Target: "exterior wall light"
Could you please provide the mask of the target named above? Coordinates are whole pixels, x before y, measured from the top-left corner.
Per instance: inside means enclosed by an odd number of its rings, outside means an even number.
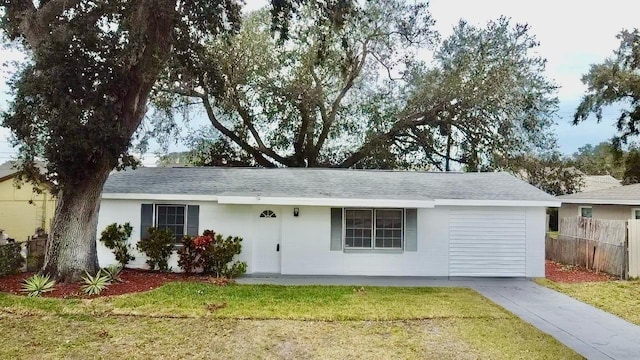
[[[297,207],[293,209],[293,213],[294,217],[298,217],[299,215],[299,207],[298,209]]]

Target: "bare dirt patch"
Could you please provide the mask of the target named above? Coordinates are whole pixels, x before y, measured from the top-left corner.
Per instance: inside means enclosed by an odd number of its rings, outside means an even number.
[[[580,267],[570,265],[566,265],[547,260],[545,266],[546,278],[555,282],[567,283],[586,282],[599,282],[612,280],[617,278],[605,273],[596,273],[593,271]]]
[[[227,280],[201,275],[192,275],[177,273],[168,273],[153,271],[130,269],[124,269],[121,273],[120,277],[123,282],[117,282],[109,285],[99,296],[111,296],[148,291],[159,287],[169,282],[206,282],[218,285],[226,285]],[[18,295],[25,295],[21,290],[25,279],[29,278],[34,273],[29,272],[19,274],[0,277],[0,292],[6,292]],[[47,297],[66,298],[88,298],[81,289],[83,283],[58,283],[52,292],[43,294]]]

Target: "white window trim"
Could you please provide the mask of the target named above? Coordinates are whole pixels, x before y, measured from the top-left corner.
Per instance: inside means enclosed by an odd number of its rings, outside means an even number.
[[[183,236],[187,235],[188,213],[188,205],[186,204],[164,203],[156,203],[158,204],[153,204],[153,224],[155,228],[158,228],[158,216],[157,218],[158,213],[157,208],[160,206],[173,206],[175,207],[180,206],[184,207],[184,219],[183,232],[184,232]],[[177,242],[176,240],[176,245],[181,245],[178,240]]]
[[[632,208],[631,211],[631,219],[636,219],[635,214],[636,211],[640,211],[640,208],[636,207],[637,208]]]
[[[353,250],[357,251],[361,250],[366,251],[384,251],[393,252],[404,251],[405,245],[406,217],[406,212],[404,208],[359,208],[342,208],[342,245],[344,250],[348,251]],[[364,210],[371,211],[372,216],[371,241],[371,247],[346,247],[346,210]],[[376,210],[389,210],[400,211],[402,219],[401,221],[402,225],[401,232],[401,246],[397,248],[393,247],[375,247],[376,235]]]
[[[579,206],[578,209],[578,216],[582,217],[582,209],[591,209],[592,211],[592,219],[593,217],[593,207],[591,206]]]

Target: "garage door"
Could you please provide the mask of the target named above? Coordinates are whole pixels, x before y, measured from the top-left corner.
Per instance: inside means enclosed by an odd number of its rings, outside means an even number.
[[[450,237],[449,276],[521,277],[525,277],[526,239],[526,214],[524,209],[468,208],[470,209],[457,209],[450,212]]]

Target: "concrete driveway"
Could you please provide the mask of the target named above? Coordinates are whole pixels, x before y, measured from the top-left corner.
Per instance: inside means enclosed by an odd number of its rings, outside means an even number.
[[[588,359],[640,359],[640,327],[584,303],[528,280],[494,279],[464,279],[454,280],[421,278],[337,276],[276,276],[254,276],[238,279],[238,283],[251,284],[312,285],[352,285],[375,286],[419,286],[470,287],[542,331],[550,335]]]

